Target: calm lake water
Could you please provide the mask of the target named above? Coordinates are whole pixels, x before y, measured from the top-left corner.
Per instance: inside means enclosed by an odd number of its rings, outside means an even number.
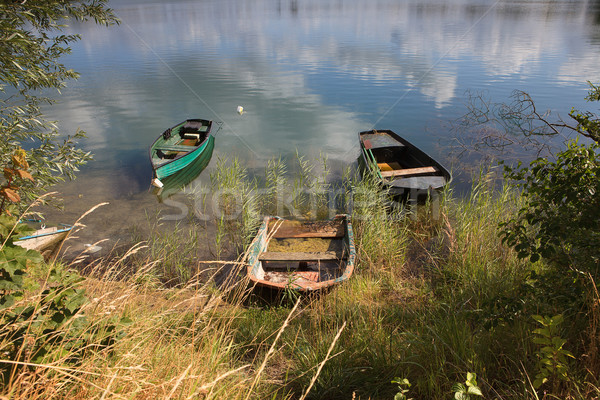
[[[51,213],[68,221],[100,201],[110,202],[93,222],[96,239],[124,237],[132,224],[164,207],[148,190],[151,177],[148,146],[165,129],[187,118],[199,117],[223,122],[209,168],[197,179],[205,181],[219,157],[238,157],[252,172],[261,171],[272,157],[293,158],[296,151],[310,158],[325,154],[334,172],[355,161],[359,154],[356,132],[373,128],[393,129],[444,162],[448,151],[436,144],[451,135],[449,123],[465,113],[466,91],[485,91],[493,101],[507,101],[515,88],[529,92],[540,109],[567,114],[571,107],[596,110],[583,100],[588,88],[586,81],[600,82],[600,1],[372,0],[248,0],[160,1],[124,0],[111,3],[122,23],[118,26],[104,27],[86,24],[71,27],[83,36],[63,62],[82,74],[80,79],[69,83],[58,104],[47,112],[67,133],[82,128],[89,136],[82,146],[94,153],[96,159],[84,168],[76,181],[59,186],[68,207],[64,214]],[[240,116],[235,110],[240,104],[247,112]]]

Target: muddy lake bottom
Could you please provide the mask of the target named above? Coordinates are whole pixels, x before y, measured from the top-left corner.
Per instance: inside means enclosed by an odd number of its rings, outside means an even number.
[[[157,231],[163,234],[194,228],[199,231],[202,239],[197,242],[198,259],[211,260],[215,259],[211,249],[214,244],[215,227],[213,221],[199,219],[189,199],[183,194],[173,196],[173,202],[187,206],[172,207],[172,203],[160,203],[152,193],[151,189],[127,195],[112,193],[104,188],[111,186],[110,177],[102,181],[95,180],[93,185],[88,184],[84,178],[60,185],[55,188],[61,209],[50,205],[36,207],[32,210],[42,212],[48,224],[73,224],[79,219],[83,226],[78,229],[65,241],[61,254],[64,260],[71,261],[84,253],[94,259],[103,258],[115,253],[115,249],[122,253],[137,243],[149,240]],[[82,218],[83,215],[96,206],[97,208]]]

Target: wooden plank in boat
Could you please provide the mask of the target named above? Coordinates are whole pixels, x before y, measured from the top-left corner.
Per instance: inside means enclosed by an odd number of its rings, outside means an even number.
[[[405,145],[401,142],[392,137],[385,132],[378,132],[372,133],[361,134],[361,139],[366,149],[374,149],[388,147],[404,147]]]
[[[194,149],[194,146],[178,145],[160,145],[160,146],[156,148],[163,151],[187,152]]]
[[[281,239],[286,238],[340,238],[344,236],[344,232],[343,228],[334,231],[326,232],[288,232],[284,231],[280,232],[280,231],[276,232],[273,238],[277,238]]]
[[[381,171],[390,171],[403,169],[399,163],[395,162],[391,162],[387,163],[379,163],[377,164]]]
[[[194,145],[200,138],[200,134],[196,133],[187,133],[187,132],[183,134],[183,137],[184,141],[187,140],[189,140],[193,141]],[[187,144],[186,142],[185,144]]]
[[[273,261],[263,260],[263,268],[265,272],[270,271],[281,271],[294,272],[302,268],[314,271],[322,271],[332,273],[339,271],[344,267],[343,260],[336,259],[336,260],[305,261]]]
[[[328,261],[337,260],[340,258],[335,251],[327,251],[325,252],[264,252],[259,255],[259,260],[262,261]]]
[[[382,177],[394,177],[412,175],[429,174],[438,172],[438,168],[431,166],[427,166],[429,167],[410,168],[398,170],[386,171],[381,172]]]
[[[273,221],[269,225],[269,232],[272,232],[273,226],[278,226],[278,230],[274,233],[273,238],[340,238],[345,236],[345,229],[344,224],[340,221],[321,221],[311,222],[289,221],[289,220],[282,223]]]

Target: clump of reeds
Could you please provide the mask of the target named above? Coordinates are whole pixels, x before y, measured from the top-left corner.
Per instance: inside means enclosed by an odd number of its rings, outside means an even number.
[[[265,192],[261,199],[262,211],[267,215],[276,215],[283,216],[284,214],[283,206],[284,198],[287,188],[287,166],[280,157],[268,160],[265,172]]]
[[[265,186],[261,193],[261,211],[263,215],[275,215],[279,216],[313,220],[330,218],[337,210],[336,205],[330,201],[332,185],[329,181],[329,169],[326,156],[322,154],[315,160],[311,160],[297,151],[294,163],[290,167],[280,158],[274,158],[268,161],[265,171]]]
[[[260,221],[256,188],[256,181],[249,179],[247,170],[241,166],[238,159],[234,158],[233,160],[219,159],[215,169],[211,174],[212,206],[216,228],[215,256],[220,259],[225,244],[223,240],[227,237],[230,243],[238,252],[242,251],[251,240],[252,236]]]
[[[521,200],[518,192],[505,185],[496,188],[493,171],[482,170],[474,182],[467,198],[449,198],[444,212],[445,224],[444,228],[451,251],[447,266],[438,271],[465,291],[465,296],[483,299],[495,296],[513,288],[521,282],[530,268],[529,263],[517,257],[516,252],[503,244],[498,233],[498,225],[519,209]]]

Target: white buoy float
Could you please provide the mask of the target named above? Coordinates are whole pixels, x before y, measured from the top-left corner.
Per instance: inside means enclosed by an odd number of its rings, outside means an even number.
[[[237,111],[239,115],[242,115],[244,112],[244,108],[241,106],[237,106]]]

